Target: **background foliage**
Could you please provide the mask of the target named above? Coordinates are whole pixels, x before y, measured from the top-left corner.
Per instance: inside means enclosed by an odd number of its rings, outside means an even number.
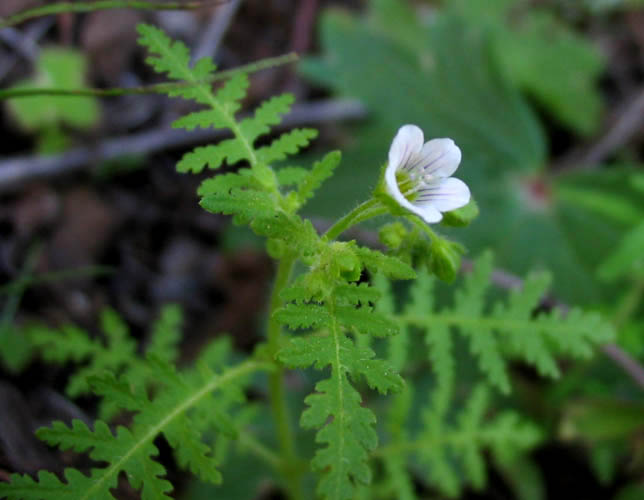
[[[0,6],[2,43],[19,55],[0,51],[0,96],[7,101],[0,123],[4,136],[0,166],[0,260],[2,311],[0,321],[0,497],[15,498],[315,498],[496,498],[535,500],[568,496],[567,480],[583,498],[636,499],[642,495],[641,452],[644,266],[644,187],[637,119],[642,72],[641,2],[480,0],[331,2],[248,2],[202,7],[202,11],[155,14],[151,3],[115,1],[73,5],[88,14],[39,19],[44,10],[18,20],[11,2]],[[333,220],[366,199],[376,184],[393,135],[403,123],[417,123],[428,137],[452,137],[464,152],[459,174],[471,187],[481,214],[468,227],[440,227],[431,235],[406,220],[382,216],[335,240],[324,235]],[[302,53],[299,65],[252,76],[234,67],[286,49]],[[7,98],[26,89],[41,89],[35,98]],[[29,53],[36,36],[45,36],[44,47]],[[71,174],[90,165],[101,175]],[[469,250],[460,273],[460,243]],[[181,3],[163,8],[200,7]]]

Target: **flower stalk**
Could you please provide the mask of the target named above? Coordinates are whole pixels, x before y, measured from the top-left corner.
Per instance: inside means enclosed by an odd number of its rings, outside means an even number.
[[[388,209],[376,198],[371,198],[356,207],[351,211],[340,219],[325,232],[324,236],[329,242],[335,239],[341,234],[351,227],[370,218],[387,213]]]

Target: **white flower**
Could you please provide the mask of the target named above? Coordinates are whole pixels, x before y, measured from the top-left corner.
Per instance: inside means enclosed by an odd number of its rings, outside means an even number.
[[[420,216],[428,223],[437,223],[443,218],[441,213],[459,208],[467,204],[470,199],[470,190],[464,182],[450,176],[456,171],[461,160],[461,152],[452,139],[447,138],[433,139],[424,143],[423,131],[415,125],[405,125],[400,128],[391,145],[388,157],[388,165],[385,172],[385,183],[387,191],[402,207]]]

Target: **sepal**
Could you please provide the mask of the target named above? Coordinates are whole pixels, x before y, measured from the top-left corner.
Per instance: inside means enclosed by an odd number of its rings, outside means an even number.
[[[472,197],[468,204],[458,209],[443,213],[443,217],[441,224],[445,226],[458,227],[464,227],[469,225],[479,214],[479,210],[478,205]]]

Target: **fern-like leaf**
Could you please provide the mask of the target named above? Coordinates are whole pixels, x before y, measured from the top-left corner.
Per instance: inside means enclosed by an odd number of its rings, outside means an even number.
[[[244,189],[232,189],[227,192],[209,194],[201,199],[200,204],[205,210],[215,213],[220,213],[239,216],[242,221],[247,222],[256,218],[264,218],[269,214],[273,212],[275,204],[271,196],[267,193],[258,190]]]
[[[148,48],[150,54],[146,59],[146,63],[153,67],[155,71],[167,74],[168,78],[179,80],[184,79],[186,75],[185,72],[190,64],[190,56],[189,49],[180,41],[173,41],[161,30],[149,25],[142,24],[137,27],[140,36],[138,40],[139,44]]]
[[[375,274],[379,272],[392,279],[403,280],[412,279],[416,277],[416,273],[413,268],[398,258],[386,255],[380,252],[363,247],[358,247],[357,252],[365,268]]]
[[[368,334],[377,337],[389,337],[399,333],[399,327],[397,323],[383,315],[374,312],[371,308],[367,307],[356,308],[352,306],[338,306],[335,311],[338,322],[347,329],[363,334]]]
[[[377,444],[377,437],[373,427],[375,416],[370,410],[361,406],[361,396],[349,382],[349,375],[353,378],[363,375],[370,386],[381,392],[396,391],[402,389],[402,379],[383,361],[373,359],[373,350],[356,348],[352,340],[339,334],[338,326],[334,324],[331,328],[333,333],[323,337],[293,338],[290,346],[280,351],[279,359],[289,367],[307,367],[312,365],[319,369],[332,365],[331,377],[316,384],[316,392],[304,400],[310,407],[302,414],[301,425],[306,428],[321,428],[317,435],[317,441],[327,446],[318,451],[312,463],[315,470],[325,471],[317,489],[319,494],[328,499],[353,499],[354,482],[367,484],[372,476],[367,465],[368,454]],[[328,417],[334,418],[327,424]]]
[[[358,346],[345,332],[356,327],[363,329],[366,320],[369,333],[390,334],[390,328],[395,329],[395,324],[378,322],[386,319],[377,315],[367,306],[355,306],[376,299],[378,294],[363,287],[352,285],[341,285],[339,294],[327,298],[321,303],[306,303],[318,292],[314,290],[307,293],[306,280],[300,280],[295,288],[285,292],[284,296],[296,300],[277,312],[276,317],[290,327],[300,327],[303,322],[324,327],[322,332],[306,337],[292,338],[288,346],[278,352],[278,359],[288,366],[302,368],[313,366],[319,370],[331,366],[331,377],[316,384],[316,392],[304,400],[310,406],[302,415],[301,423],[302,427],[319,429],[316,440],[326,446],[317,451],[312,464],[314,469],[322,472],[322,477],[318,485],[318,493],[325,499],[343,500],[354,498],[356,485],[369,483],[371,475],[367,462],[370,453],[377,445],[377,436],[373,427],[375,416],[372,411],[361,405],[362,397],[350,382],[363,378],[371,388],[383,393],[399,391],[403,386],[402,379],[385,360],[374,359],[375,354],[370,348]],[[316,312],[315,321],[309,319],[312,310]]]
[[[297,154],[303,148],[309,145],[310,141],[317,136],[317,131],[313,129],[294,129],[292,131],[282,134],[269,145],[258,149],[257,154],[259,161],[268,164],[286,159],[287,156]]]
[[[183,318],[183,313],[181,307],[177,305],[167,305],[162,308],[159,318],[153,323],[151,335],[145,350],[146,354],[155,356],[157,358],[170,363],[176,362],[179,354],[178,345],[181,338],[181,330]]]
[[[320,161],[316,162],[308,175],[302,179],[298,186],[298,195],[302,204],[313,197],[314,193],[322,184],[326,180],[331,177],[339,164],[341,159],[341,155],[339,151],[333,151],[324,156]]]
[[[102,328],[106,339],[105,345],[99,340],[90,338],[88,333],[74,326],[66,326],[58,331],[52,329],[40,328],[32,330],[31,337],[33,344],[41,350],[44,358],[49,362],[65,363],[69,361],[80,362],[86,362],[85,366],[81,367],[70,377],[66,390],[67,394],[71,397],[76,397],[89,392],[88,378],[108,371],[118,373],[136,359],[136,344],[133,339],[129,337],[129,330],[117,313],[110,309],[105,309],[101,315]]]
[[[65,470],[66,484],[50,473],[40,473],[38,483],[28,476],[12,475],[10,483],[0,483],[0,497],[29,500],[50,500],[54,498],[64,498],[74,500],[115,500],[110,490],[116,487],[119,474],[123,471],[134,488],[141,490],[141,497],[145,500],[168,498],[172,487],[163,477],[166,473],[164,467],[154,459],[159,453],[153,442],[160,434],[164,435],[175,451],[179,465],[192,471],[204,481],[219,483],[221,478],[212,449],[202,441],[201,426],[193,424],[192,415],[201,409],[210,415],[210,427],[219,430],[218,414],[229,409],[222,407],[222,402],[236,401],[240,392],[238,385],[246,383],[249,374],[258,369],[264,369],[269,366],[250,361],[218,373],[205,369],[185,374],[176,373],[171,366],[157,359],[149,362],[149,372],[153,374],[160,388],[152,401],[143,392],[126,394],[131,385],[112,376],[95,379],[97,393],[106,398],[112,398],[136,414],[131,428],[118,427],[114,434],[104,422],[97,420],[92,431],[84,422],[74,420],[71,427],[59,422],[38,431],[38,436],[50,445],[79,452],[88,452],[93,460],[107,463],[106,467],[93,469],[88,477],[75,469]],[[212,391],[218,391],[221,397],[213,398]],[[234,397],[225,396],[229,391]]]
[[[194,148],[194,150],[184,154],[180,161],[177,164],[177,171],[183,173],[191,172],[196,174],[202,172],[204,168],[216,169],[220,167],[228,157],[230,163],[235,163],[241,160],[243,156],[239,154],[237,141],[233,139],[227,139],[220,142],[216,145],[211,145]]]
[[[290,94],[282,94],[284,95],[274,97],[261,104],[256,110],[253,117],[247,118],[241,121],[240,126],[241,133],[252,143],[259,137],[270,132],[270,126],[278,125],[281,120],[281,116],[289,112],[295,98]]]
[[[424,429],[417,438],[413,440],[419,458],[428,468],[430,480],[447,496],[455,498],[459,495],[465,481],[471,483],[475,489],[482,489],[485,485],[486,479],[483,453],[485,449],[504,449],[511,453],[523,452],[535,446],[541,440],[541,432],[536,426],[520,419],[512,412],[502,413],[489,422],[484,419],[489,399],[488,389],[481,385],[476,388],[454,424],[446,424],[441,416],[429,409],[424,412]],[[464,474],[459,474],[459,464]]]
[[[89,380],[97,376],[103,376],[107,373],[126,375],[131,379],[134,389],[153,386],[155,381],[148,373],[148,364],[136,352],[137,348],[136,343],[129,335],[129,329],[117,313],[110,309],[105,309],[101,315],[102,329],[105,335],[105,343],[98,339],[92,339],[87,332],[73,326],[65,326],[59,330],[38,327],[31,330],[30,337],[33,344],[39,348],[47,361],[59,363],[85,363],[70,376],[66,391],[71,398],[91,393]],[[177,356],[177,346],[180,339],[180,330],[182,313],[178,306],[168,305],[161,310],[160,317],[153,327],[145,353],[156,357],[167,363],[175,363]],[[99,414],[106,419],[114,416],[118,409],[109,398],[100,403]]]
[[[309,304],[288,304],[276,312],[275,317],[282,323],[293,329],[317,327],[322,326],[329,326],[331,317],[326,307],[321,305]]]
[[[412,307],[400,316],[402,323],[426,329],[426,340],[431,349],[433,365],[439,378],[443,394],[449,394],[454,370],[451,353],[450,327],[456,330],[469,340],[471,353],[478,358],[480,368],[487,376],[490,382],[505,393],[510,392],[510,383],[505,360],[508,355],[532,365],[544,376],[559,377],[559,371],[556,360],[557,356],[585,359],[592,355],[593,346],[606,342],[613,338],[613,328],[596,313],[585,313],[578,309],[571,310],[565,317],[557,309],[533,318],[533,314],[550,281],[546,274],[529,276],[521,290],[512,291],[507,302],[497,302],[490,313],[486,312],[486,293],[489,289],[493,262],[490,254],[484,254],[476,263],[473,271],[465,280],[463,287],[456,292],[453,308],[432,312],[428,306],[429,295],[422,297],[423,293],[417,292]],[[417,289],[430,286],[431,278],[423,274],[416,285]],[[442,396],[440,405],[444,407],[445,400]]]
[[[276,174],[279,184],[283,187],[292,186],[296,186],[302,183],[309,173],[307,169],[300,167],[283,167],[278,170]]]

